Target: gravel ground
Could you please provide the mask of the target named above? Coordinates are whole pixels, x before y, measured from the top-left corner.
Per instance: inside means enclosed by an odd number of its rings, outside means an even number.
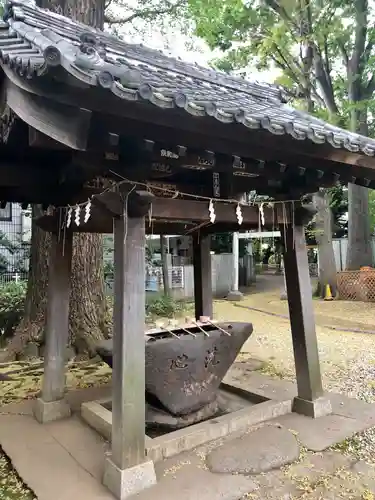
[[[375,337],[369,334],[339,332],[317,326],[318,345],[324,386],[326,390],[342,393],[350,397],[361,399],[367,402],[375,402]],[[295,375],[290,326],[287,320],[240,308],[231,303],[219,300],[215,305],[215,314],[217,319],[251,321],[254,326],[254,333],[242,349],[242,356],[248,356],[265,361],[263,371],[269,375],[294,381]],[[360,459],[375,464],[375,427],[344,443],[341,448]]]

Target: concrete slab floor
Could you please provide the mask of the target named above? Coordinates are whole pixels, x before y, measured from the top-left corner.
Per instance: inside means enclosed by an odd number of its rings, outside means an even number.
[[[135,496],[135,500],[162,500],[179,497],[185,500],[207,499],[211,500],[270,499],[295,499],[372,498],[368,492],[375,493],[375,468],[362,462],[357,462],[337,452],[330,451],[316,452],[305,449],[321,450],[375,424],[375,406],[338,395],[331,395],[334,415],[315,420],[294,414],[285,415],[259,425],[273,425],[291,431],[301,446],[300,458],[294,463],[266,473],[249,475],[212,473],[208,469],[207,458],[212,451],[226,445],[231,454],[241,453],[245,456],[252,451],[245,448],[237,451],[225,444],[255,431],[259,426],[210,442],[191,451],[155,464],[158,485]],[[74,498],[96,500],[113,500],[113,496],[101,484],[104,456],[109,444],[81,421],[77,415],[69,419],[44,425],[38,424],[31,416],[32,401],[2,407],[0,417],[0,444],[25,482],[36,494],[39,500],[70,500]],[[294,390],[292,385],[257,375],[254,379],[254,386],[259,386],[266,396],[271,393],[276,400],[285,398],[285,394],[292,395]],[[83,390],[69,395],[73,408],[79,409],[80,402],[107,396],[103,391],[91,391],[90,395]],[[256,387],[245,387],[256,393]]]

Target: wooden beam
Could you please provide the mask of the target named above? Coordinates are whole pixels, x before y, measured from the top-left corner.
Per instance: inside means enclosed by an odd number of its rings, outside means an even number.
[[[338,150],[328,145],[314,145],[315,156],[310,150],[308,145],[305,151],[304,147],[311,141],[298,141],[287,135],[283,136],[276,136],[265,131],[251,131],[240,125],[233,125],[229,127],[211,119],[208,124],[202,117],[202,126],[192,126],[185,116],[174,117],[180,125],[177,129],[167,120],[145,121],[143,115],[122,117],[117,115],[106,115],[102,114],[101,120],[116,128],[118,132],[129,137],[149,139],[170,144],[173,149],[173,144],[184,144],[186,148],[201,149],[209,149],[217,153],[228,155],[237,155],[246,162],[246,159],[253,159],[279,162],[296,166],[300,165],[315,170],[322,168],[331,171],[351,173],[353,167],[357,168],[355,173],[358,178],[369,176],[374,180],[375,158],[364,155],[353,154],[346,150]],[[331,149],[335,151],[344,151],[345,155],[341,159],[329,154]],[[359,162],[360,157],[363,161]],[[255,136],[251,134],[259,134]]]
[[[208,203],[189,200],[155,198],[151,206],[152,221],[147,226],[146,231],[150,234],[185,234],[199,230],[207,234],[221,232],[246,231],[259,228],[259,208],[254,206],[241,206],[243,220],[242,225],[238,223],[236,212],[236,204],[226,204],[221,202],[214,204],[216,215],[215,223],[211,224],[209,218]],[[91,218],[85,224],[82,219],[79,227],[73,222],[70,230],[76,232],[82,232],[113,233],[113,220],[119,216],[111,213],[107,210],[104,211],[93,205]],[[264,211],[264,228],[274,228],[284,223],[284,212],[265,206]],[[35,222],[45,231],[56,232],[59,228],[60,221],[58,215],[44,215]],[[295,203],[296,212],[306,225],[315,213],[311,205],[301,206]],[[285,210],[285,223],[291,223],[292,221],[289,210]],[[148,204],[139,206],[142,214],[146,215],[148,211]]]
[[[204,201],[155,198],[152,204],[152,217],[157,220],[159,219],[168,220],[181,220],[188,219],[195,222],[209,222],[209,210],[208,212],[209,203]],[[220,223],[238,223],[236,212],[236,204],[219,202],[214,204],[214,208],[216,216],[215,222]],[[259,211],[258,207],[241,205],[242,216],[244,222],[252,224],[259,224]],[[275,217],[275,224],[282,220],[273,212],[272,208],[265,206],[264,211],[265,217],[267,221],[271,221],[273,216]]]
[[[211,234],[229,232],[254,230],[259,228],[259,222],[254,223],[244,223],[239,227],[238,222],[209,224],[202,229],[201,224],[193,223],[191,221],[173,222],[155,221],[153,220],[150,226],[147,222],[146,229],[146,234],[151,235],[158,235],[162,234],[169,235],[191,235],[199,230],[204,234]],[[113,234],[113,218],[103,215],[98,218],[92,218],[86,223],[79,226],[71,225],[71,232],[84,233]],[[59,219],[54,215],[46,215],[39,218],[36,222],[39,227],[44,230],[50,232],[58,232],[59,224]],[[271,229],[275,227],[270,220],[263,228]]]
[[[287,162],[293,158],[302,165],[320,162],[337,163],[339,168],[345,165],[355,165],[366,168],[371,170],[375,169],[375,158],[341,149],[333,148],[330,144],[318,145],[309,140],[297,141],[287,134],[278,136],[264,130],[250,130],[241,124],[224,124],[212,118],[190,118],[184,111],[174,109],[166,111],[147,104],[125,102],[114,96],[97,88],[90,90],[69,88],[69,93],[66,92],[66,84],[55,82],[53,87],[41,81],[24,81],[7,67],[2,67],[9,79],[25,90],[72,106],[85,107],[103,113],[101,120],[107,119],[109,130],[119,133],[119,122],[123,122],[122,128],[127,131],[127,135],[135,135],[153,140],[165,140],[168,136],[172,143],[195,147],[203,147],[204,149],[243,156],[255,156],[260,159],[270,159]],[[358,177],[364,177],[361,173]]]
[[[200,232],[195,232],[193,235],[193,255],[194,277],[194,290],[195,312],[195,316],[198,321],[201,316],[213,317],[213,304],[212,281],[211,258],[211,236]]]
[[[68,106],[48,99],[44,97],[28,93],[7,79],[6,82],[6,96],[8,105],[17,115],[22,120],[30,126],[54,140],[74,149],[85,150],[87,146],[92,111],[81,107]]]
[[[209,221],[208,201],[201,201],[182,199],[171,199],[154,197],[152,200],[152,218],[157,220],[181,221],[186,220],[203,223]],[[217,223],[237,223],[236,204],[219,202],[214,204]],[[104,202],[107,206],[111,205],[111,210],[114,215],[119,215],[122,197],[121,193],[108,192],[94,197],[97,203]],[[241,209],[244,223],[253,224],[259,224],[259,211],[258,207],[252,206],[241,205]],[[264,206],[264,215],[269,224],[282,222],[281,215],[276,213],[271,207]]]
[[[57,173],[40,166],[31,163],[16,161],[0,161],[0,187],[28,187],[30,191],[40,185],[52,182],[52,181],[57,179]]]
[[[58,142],[50,137],[40,132],[29,125],[28,129],[29,133],[29,146],[31,147],[47,149],[56,150],[65,150],[66,146],[60,142]]]

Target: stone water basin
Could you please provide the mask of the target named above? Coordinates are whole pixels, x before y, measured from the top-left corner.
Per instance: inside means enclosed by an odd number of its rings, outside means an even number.
[[[174,415],[183,417],[196,412],[200,412],[204,407],[214,405],[217,398],[220,384],[239,353],[243,345],[253,332],[253,327],[251,323],[235,322],[202,323],[191,325],[183,325],[165,329],[151,330],[145,333],[145,355],[146,399],[148,404]],[[97,352],[108,365],[112,368],[113,340],[109,339],[97,345]]]

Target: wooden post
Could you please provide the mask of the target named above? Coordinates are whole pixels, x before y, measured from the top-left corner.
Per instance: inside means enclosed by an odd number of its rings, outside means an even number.
[[[197,320],[202,316],[213,317],[213,305],[212,284],[211,247],[211,236],[198,232],[193,235],[193,253],[194,277],[195,316]]]
[[[166,238],[164,235],[160,235],[160,247],[161,255],[162,269],[163,281],[164,291],[164,295],[169,296],[171,295],[171,284],[169,278],[168,266],[167,257]]]
[[[66,232],[66,234],[52,234],[49,261],[49,274],[46,331],[46,341],[44,361],[44,373],[41,396],[35,403],[34,412],[36,418],[39,422],[43,423],[65,417],[70,415],[70,408],[64,398],[65,390],[65,370],[66,352],[69,336],[69,307],[72,249],[72,232]]]
[[[317,340],[313,307],[311,283],[310,279],[304,230],[302,223],[294,225],[288,224],[281,228],[285,243],[284,257],[285,275],[295,361],[298,395],[294,402],[293,410],[297,412],[314,418],[332,413],[330,401],[323,397],[323,391],[319,361]]]
[[[112,384],[112,417],[111,456],[107,457],[103,481],[117,498],[124,499],[155,483],[156,479],[152,461],[146,461],[145,452],[145,283],[145,220],[143,215],[131,217],[124,211],[123,216],[114,219],[114,257],[115,273],[114,288],[113,361]]]

